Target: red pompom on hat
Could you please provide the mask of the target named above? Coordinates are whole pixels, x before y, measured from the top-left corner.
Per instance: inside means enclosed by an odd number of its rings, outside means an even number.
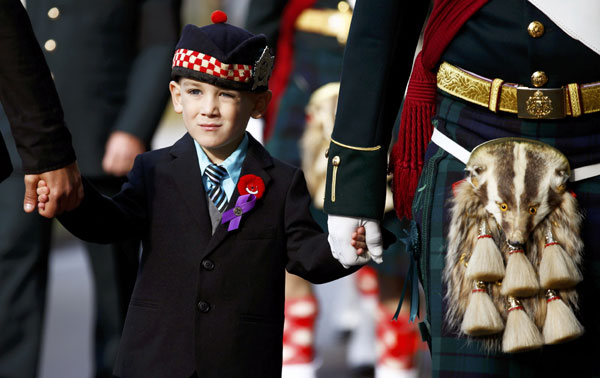
[[[211,20],[213,23],[214,24],[225,23],[227,20],[227,14],[224,12],[220,10],[215,10],[211,15]]]

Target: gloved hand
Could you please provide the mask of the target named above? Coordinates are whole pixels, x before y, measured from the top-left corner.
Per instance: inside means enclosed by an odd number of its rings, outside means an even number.
[[[382,263],[383,243],[381,233],[380,225],[378,220],[362,218],[332,215],[328,215],[328,224],[329,234],[328,239],[333,255],[343,266],[347,268],[354,265],[360,265],[365,264],[371,259],[377,263]],[[352,235],[360,225],[365,227],[365,232],[367,248],[367,252],[359,256],[356,249],[351,245]]]

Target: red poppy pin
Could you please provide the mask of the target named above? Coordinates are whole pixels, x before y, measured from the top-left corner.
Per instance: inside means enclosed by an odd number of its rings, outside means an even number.
[[[259,176],[248,174],[241,177],[238,182],[237,188],[240,195],[250,194],[254,195],[257,199],[261,198],[265,190],[265,186],[263,180]]]

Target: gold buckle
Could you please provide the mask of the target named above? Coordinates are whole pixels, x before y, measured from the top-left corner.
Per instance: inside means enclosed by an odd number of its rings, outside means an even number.
[[[565,102],[565,92],[564,88],[554,88],[550,89],[544,88],[539,88],[517,87],[517,101],[518,117],[528,119],[558,119],[566,117]]]

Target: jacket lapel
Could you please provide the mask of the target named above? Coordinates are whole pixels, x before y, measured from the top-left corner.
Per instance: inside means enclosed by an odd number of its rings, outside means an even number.
[[[271,177],[265,169],[273,165],[272,159],[263,147],[248,133],[249,142],[247,154],[241,168],[240,178],[247,174],[253,174],[262,178],[265,185],[265,196],[268,195],[269,188],[269,184]],[[231,236],[231,233],[227,231],[229,224],[220,224],[216,229],[203,255],[203,257],[213,252],[227,237]],[[229,202],[226,211],[235,207],[236,202],[240,194],[236,188]],[[240,227],[244,225],[243,217]]]
[[[195,147],[191,135],[187,134],[171,147],[170,153],[174,158],[170,164],[170,169],[177,188],[181,195],[186,206],[191,212],[199,227],[199,235],[201,239],[201,245],[206,245],[209,241],[211,237],[211,224],[206,201],[206,197]]]

